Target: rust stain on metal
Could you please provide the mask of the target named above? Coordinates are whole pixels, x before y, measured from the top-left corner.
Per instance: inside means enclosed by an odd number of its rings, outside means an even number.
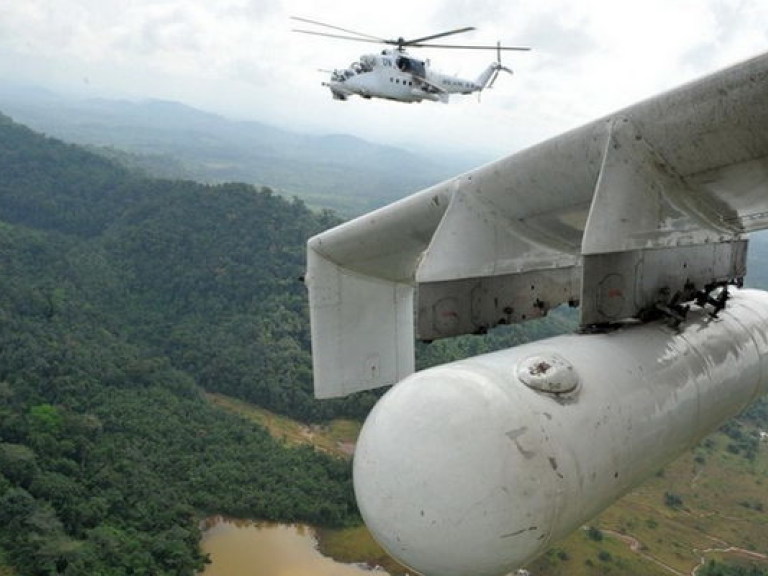
[[[527,532],[539,530],[537,526],[529,526],[531,527],[521,529],[514,532],[502,535],[501,536],[502,539],[518,536]]]
[[[541,361],[534,364],[530,367],[530,374],[535,375],[546,374],[552,367],[552,365],[544,361]]]

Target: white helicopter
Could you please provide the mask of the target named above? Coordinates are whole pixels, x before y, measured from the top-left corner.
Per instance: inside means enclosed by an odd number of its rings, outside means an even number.
[[[485,45],[453,45],[424,43],[430,40],[474,30],[471,26],[409,40],[400,37],[395,40],[389,40],[300,17],[290,17],[294,20],[343,32],[351,36],[295,28],[295,32],[348,40],[393,45],[394,49],[385,49],[378,53],[363,55],[347,68],[332,70],[329,81],[322,83],[330,89],[334,99],[347,100],[349,96],[356,95],[366,99],[380,98],[409,103],[427,100],[447,103],[451,94],[471,94],[492,87],[501,71],[512,74],[512,70],[501,64],[501,51],[527,51],[531,48],[502,46],[499,42],[495,46]],[[473,81],[440,73],[431,69],[430,60],[421,60],[406,53],[405,47],[420,47],[456,49],[497,50],[497,60],[491,64]]]

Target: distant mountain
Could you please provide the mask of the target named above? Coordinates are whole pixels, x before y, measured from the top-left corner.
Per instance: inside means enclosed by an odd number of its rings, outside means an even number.
[[[0,111],[36,130],[70,142],[100,148],[114,159],[154,176],[192,179],[209,183],[237,181],[266,186],[288,196],[297,195],[313,207],[329,207],[349,217],[391,202],[477,165],[482,159],[469,157],[457,159],[419,155],[402,149],[375,144],[346,134],[310,135],[291,132],[257,122],[235,121],[173,102],[153,100],[139,101],[67,98],[49,91],[5,84],[0,87]]]

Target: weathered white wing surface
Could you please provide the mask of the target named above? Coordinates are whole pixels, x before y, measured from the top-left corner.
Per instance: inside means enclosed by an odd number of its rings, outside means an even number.
[[[394,383],[413,371],[414,338],[429,340],[459,334],[481,332],[493,326],[537,317],[563,302],[580,303],[582,325],[616,322],[685,300],[714,283],[741,278],[745,274],[746,232],[768,227],[768,53],[633,106],[421,192],[314,237],[308,242],[308,284],[310,299],[315,387],[317,397],[331,397]]]

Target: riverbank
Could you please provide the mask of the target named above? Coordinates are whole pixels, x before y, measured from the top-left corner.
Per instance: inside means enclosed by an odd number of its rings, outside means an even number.
[[[338,531],[330,530],[319,530],[302,524],[280,524],[228,518],[218,516],[207,519],[203,525],[204,530],[201,545],[204,553],[208,554],[211,562],[199,576],[237,576],[253,572],[253,566],[259,566],[259,576],[399,576],[406,573],[404,569],[389,559],[368,534],[364,527]]]
[[[706,556],[723,563],[733,562],[736,556],[715,549],[738,549],[750,553],[749,561],[762,562],[758,555],[768,556],[768,525],[765,514],[768,504],[765,488],[768,481],[768,442],[759,439],[768,424],[754,416],[742,417],[705,439],[693,450],[672,463],[592,520],[590,524],[604,531],[606,537],[596,540],[589,538],[583,530],[576,531],[533,562],[528,568],[535,576],[593,576],[597,574],[643,574],[649,576],[689,575],[701,567],[702,551],[707,551]],[[340,457],[346,457],[339,449],[342,444],[352,446],[356,438],[357,423],[333,423],[323,426],[308,426],[258,409],[250,410],[248,405],[219,396],[210,399],[219,406],[256,420],[270,429],[273,435],[290,443],[317,445],[318,440],[327,439],[326,445]],[[317,529],[317,545],[323,554],[345,563],[361,562],[371,566],[381,565],[392,575],[405,574],[405,569],[383,553],[363,526],[342,530]],[[681,504],[670,505],[670,494]],[[635,546],[628,545],[628,537],[639,543]]]
[[[361,425],[359,422],[348,420],[335,420],[325,425],[307,425],[273,413],[243,401],[222,394],[206,393],[208,400],[218,407],[264,426],[273,437],[293,446],[310,445],[333,456],[345,459],[351,458]],[[312,528],[316,539],[316,545],[321,554],[340,563],[365,565],[371,569],[380,567],[393,576],[401,576],[408,573],[407,569],[390,557],[374,540],[364,525],[344,529]],[[205,571],[204,576],[215,576]]]
[[[344,563],[365,563],[371,568],[380,567],[392,576],[404,576],[409,573],[408,569],[396,561],[383,550],[373,538],[367,528],[362,525],[357,527],[337,530],[327,529],[317,529],[316,532],[319,548],[322,553]]]
[[[211,404],[256,423],[267,429],[274,438],[292,446],[310,445],[318,450],[337,457],[348,459],[352,457],[356,440],[362,425],[357,421],[341,419],[334,420],[327,424],[321,425],[308,425],[274,413],[260,407],[232,397],[217,393],[205,393],[206,397]]]

